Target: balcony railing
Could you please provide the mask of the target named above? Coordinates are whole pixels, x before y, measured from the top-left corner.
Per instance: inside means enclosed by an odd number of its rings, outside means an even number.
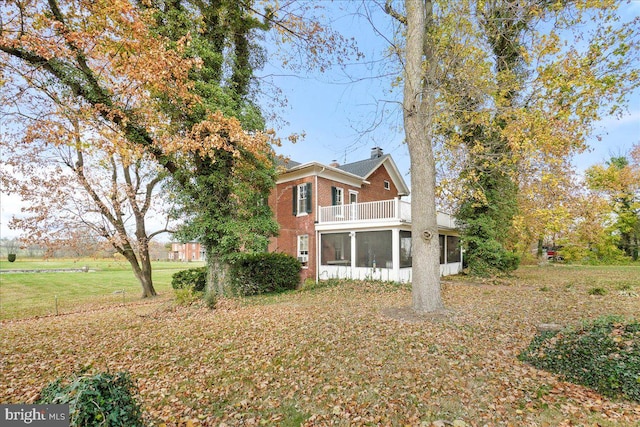
[[[319,207],[319,223],[345,222],[354,221],[366,221],[395,220],[409,222],[411,221],[411,203],[397,199],[333,206]]]

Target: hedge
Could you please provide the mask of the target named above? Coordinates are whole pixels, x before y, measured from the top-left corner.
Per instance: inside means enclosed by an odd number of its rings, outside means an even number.
[[[235,294],[244,296],[297,289],[300,283],[300,276],[301,264],[295,257],[281,253],[247,253],[237,255],[230,264],[230,285]]]

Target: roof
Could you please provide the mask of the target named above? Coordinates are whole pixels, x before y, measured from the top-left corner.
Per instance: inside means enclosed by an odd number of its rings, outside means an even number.
[[[283,167],[288,170],[297,166],[301,165],[301,163],[292,160],[281,156],[277,156],[275,159],[275,165],[278,167]]]
[[[379,167],[386,159],[392,157],[388,154],[387,154],[380,157],[372,158],[359,161],[338,166],[337,168],[344,171],[361,177],[365,179]]]
[[[337,173],[341,173],[354,179],[360,179],[363,183],[367,183],[367,178],[384,164],[400,195],[409,195],[410,191],[398,169],[390,154],[385,154],[342,165],[333,166],[329,166],[316,162],[302,163],[291,160],[285,160],[279,159],[276,161],[277,165],[284,168],[287,175],[291,172],[305,170],[312,168],[324,170],[332,170]]]

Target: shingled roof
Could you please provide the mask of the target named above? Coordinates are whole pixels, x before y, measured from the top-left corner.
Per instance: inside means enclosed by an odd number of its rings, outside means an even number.
[[[301,163],[292,160],[279,158],[276,161],[277,166],[285,168],[284,174],[288,174],[301,171],[307,168],[317,168],[321,171],[332,171],[340,173],[355,179],[360,180],[365,183],[371,174],[384,164],[399,191],[399,195],[409,195],[409,189],[407,186],[390,154],[384,154],[382,149],[378,147],[373,147],[370,158],[342,165],[335,163],[329,165],[325,165],[317,162]]]
[[[379,157],[372,158],[359,161],[338,166],[337,168],[344,171],[361,177],[366,179],[369,175],[377,169],[390,155],[386,154]]]

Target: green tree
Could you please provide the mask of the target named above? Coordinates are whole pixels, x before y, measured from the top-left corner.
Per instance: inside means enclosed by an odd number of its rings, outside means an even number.
[[[585,174],[588,187],[592,190],[604,196],[608,199],[611,212],[616,216],[611,230],[617,238],[617,245],[627,256],[631,257],[634,261],[638,259],[638,253],[640,241],[640,165],[633,163],[625,156],[616,156],[607,161],[605,165],[595,165],[586,170]]]
[[[174,190],[178,203],[174,215],[185,221],[176,235],[183,240],[197,239],[205,248],[208,270],[208,291],[224,295],[226,284],[226,263],[240,250],[249,251],[266,250],[268,238],[277,232],[278,227],[266,202],[269,193],[275,183],[275,170],[271,148],[266,146],[259,155],[234,144],[233,135],[228,131],[204,127],[199,131],[205,139],[213,133],[227,146],[214,149],[204,155],[199,152],[183,152],[179,160],[181,167],[174,175]],[[238,119],[245,132],[264,132],[264,121],[251,96],[253,69],[261,67],[262,51],[255,39],[270,27],[267,23],[259,21],[251,13],[254,3],[232,1],[196,2],[178,1],[154,3],[155,31],[173,41],[176,46],[182,40],[189,38],[189,44],[182,54],[189,58],[199,58],[200,66],[189,73],[193,92],[201,101],[197,107],[187,112],[172,100],[162,99],[162,105],[178,132],[185,132],[198,127],[217,111]]]
[[[478,274],[497,274],[515,269],[519,263],[514,249],[529,247],[533,241],[518,241],[522,237],[536,240],[547,231],[557,228],[553,217],[560,218],[567,212],[571,201],[565,191],[572,186],[573,169],[568,159],[586,148],[585,138],[593,132],[593,124],[605,115],[620,113],[628,101],[628,94],[639,84],[637,68],[638,54],[635,23],[621,20],[615,3],[552,2],[543,0],[519,1],[468,1],[466,8],[459,5],[458,27],[466,30],[440,29],[441,37],[447,34],[441,50],[446,58],[455,57],[460,72],[454,69],[442,73],[442,93],[443,107],[436,123],[440,137],[439,157],[452,172],[453,178],[443,185],[454,183],[454,194],[465,247],[465,256],[472,272]],[[460,51],[469,51],[465,59],[455,53]],[[562,45],[562,38],[576,43]],[[550,224],[540,222],[546,217],[551,219]],[[598,28],[589,23],[599,21]]]

